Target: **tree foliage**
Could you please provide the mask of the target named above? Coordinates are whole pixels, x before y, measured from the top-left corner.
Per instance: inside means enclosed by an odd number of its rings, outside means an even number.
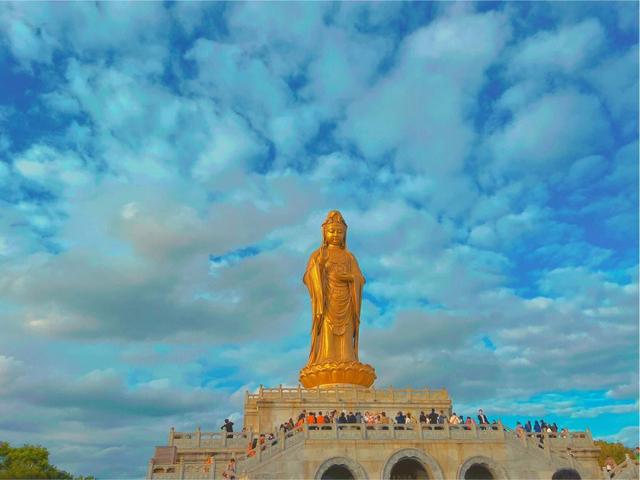
[[[599,463],[600,467],[605,466],[606,459],[610,457],[613,458],[617,465],[618,464],[624,462],[625,458],[625,453],[628,453],[633,459],[633,451],[625,446],[621,443],[614,443],[601,440],[597,440],[593,442],[601,448],[599,459]]]
[[[41,446],[26,444],[21,447],[13,447],[7,442],[0,442],[0,479],[51,479],[74,480],[74,478],[70,473],[58,469],[49,463],[49,453],[47,449]]]

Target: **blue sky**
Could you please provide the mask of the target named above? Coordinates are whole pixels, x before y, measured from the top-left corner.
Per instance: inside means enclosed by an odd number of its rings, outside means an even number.
[[[0,7],[0,402],[0,439],[47,445],[56,464],[75,473],[112,477],[142,476],[154,445],[163,444],[169,428],[217,430],[224,417],[240,418],[244,391],[281,383],[294,385],[308,355],[309,303],[301,278],[307,257],[320,241],[320,224],[329,209],[340,208],[349,224],[349,243],[367,279],[362,317],[361,358],[378,369],[378,385],[448,387],[458,413],[471,414],[479,407],[508,422],[543,417],[574,429],[590,428],[596,437],[636,444],[638,434],[638,4],[630,2],[508,3],[84,3],[3,3]]]

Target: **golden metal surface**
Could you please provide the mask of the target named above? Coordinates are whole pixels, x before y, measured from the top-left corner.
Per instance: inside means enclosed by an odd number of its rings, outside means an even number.
[[[312,311],[311,348],[308,363],[300,372],[300,381],[306,388],[318,386],[336,384],[351,384],[369,387],[376,378],[375,371],[370,365],[360,363],[358,359],[358,344],[362,291],[365,280],[353,255],[346,249],[346,239],[347,225],[339,211],[334,210],[329,212],[322,226],[323,239],[322,246],[313,252],[309,259],[303,280],[309,291]]]

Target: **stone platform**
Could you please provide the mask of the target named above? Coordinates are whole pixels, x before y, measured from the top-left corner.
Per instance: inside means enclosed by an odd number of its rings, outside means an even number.
[[[278,432],[278,426],[291,418],[295,421],[302,410],[309,412],[350,411],[363,413],[367,411],[378,413],[384,411],[389,417],[394,418],[398,411],[409,412],[417,419],[421,410],[428,414],[433,407],[438,412],[443,411],[447,416],[451,415],[451,399],[445,389],[434,390],[426,389],[400,389],[388,388],[380,389],[351,386],[341,386],[307,389],[303,387],[289,388],[280,386],[276,388],[265,388],[261,386],[256,394],[245,393],[244,424],[245,429],[254,432]]]
[[[597,465],[599,450],[594,444],[590,432],[572,432],[563,437],[558,434],[530,434],[521,438],[500,423],[489,425],[432,425],[428,424],[390,425],[342,424],[303,425],[287,433],[278,431],[278,426],[290,418],[296,418],[301,411],[385,411],[392,419],[398,411],[410,412],[417,417],[420,411],[430,412],[431,408],[451,414],[451,401],[446,390],[374,389],[337,387],[332,389],[278,388],[260,388],[257,393],[245,395],[244,432],[229,434],[221,432],[170,432],[168,446],[157,447],[155,456],[149,463],[147,478],[173,480],[192,479],[220,479],[227,462],[232,457],[238,461],[237,473],[239,479],[404,479],[408,478],[433,479],[599,479],[608,478]],[[246,458],[247,446],[260,433],[276,433],[276,438],[256,450],[256,456]]]

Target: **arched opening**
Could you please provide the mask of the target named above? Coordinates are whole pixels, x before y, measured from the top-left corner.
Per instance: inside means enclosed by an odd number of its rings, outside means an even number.
[[[577,471],[573,469],[561,469],[553,473],[552,480],[581,480],[581,477]]]
[[[484,465],[478,464],[472,464],[465,473],[464,478],[466,480],[490,480],[494,479],[494,476],[490,469]]]
[[[390,475],[390,480],[427,480],[429,477],[425,468],[418,460],[411,458],[404,458],[399,461],[392,467]]]
[[[353,475],[351,471],[347,467],[343,465],[331,465],[322,475],[321,480],[355,480]]]

